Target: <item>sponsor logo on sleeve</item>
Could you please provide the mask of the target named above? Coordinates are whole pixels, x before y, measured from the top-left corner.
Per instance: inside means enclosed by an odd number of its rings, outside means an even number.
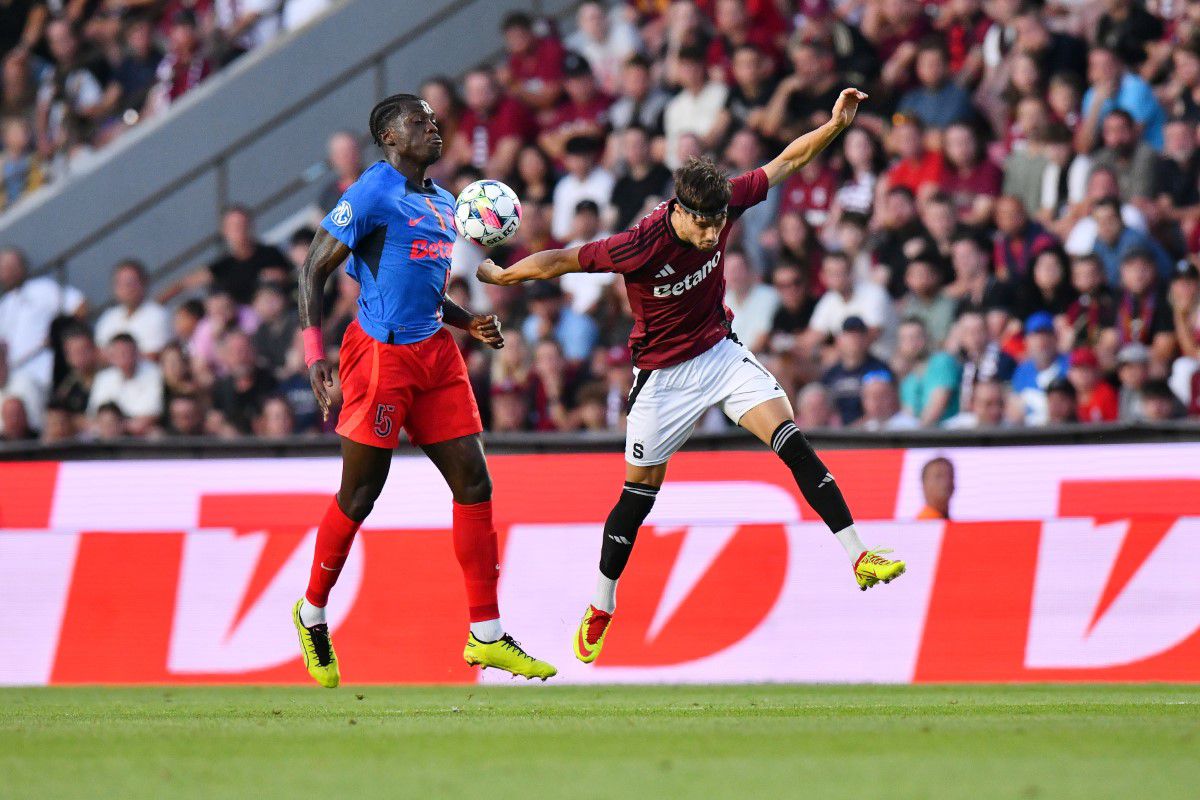
[[[332,222],[339,227],[344,227],[351,222],[353,215],[353,211],[351,205],[348,200],[343,199],[332,211],[330,217]]]

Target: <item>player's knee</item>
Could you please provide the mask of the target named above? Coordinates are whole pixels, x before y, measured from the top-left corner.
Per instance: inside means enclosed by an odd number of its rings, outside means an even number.
[[[339,492],[338,501],[344,513],[349,517],[357,521],[363,521],[370,513],[383,488],[383,483],[369,482],[355,486],[349,490]]]
[[[492,496],[492,481],[485,465],[477,465],[467,470],[460,481],[454,492],[457,502],[464,504],[475,504],[489,501]]]

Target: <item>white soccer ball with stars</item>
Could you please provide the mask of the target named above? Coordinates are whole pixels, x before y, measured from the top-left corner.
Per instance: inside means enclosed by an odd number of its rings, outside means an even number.
[[[457,197],[455,212],[455,225],[459,234],[488,248],[498,246],[512,237],[520,226],[522,209],[520,201],[515,192],[502,182],[484,179],[470,184]]]

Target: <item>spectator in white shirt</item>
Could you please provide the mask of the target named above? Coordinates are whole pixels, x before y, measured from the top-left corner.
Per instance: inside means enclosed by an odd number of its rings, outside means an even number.
[[[679,93],[667,104],[664,114],[664,130],[666,138],[665,164],[674,171],[683,164],[679,145],[681,136],[690,133],[696,135],[705,147],[715,144],[708,139],[714,132],[720,111],[724,108],[728,93],[727,85],[719,81],[709,81],[706,72],[704,49],[688,47],[679,52],[676,78],[681,87]]]
[[[606,93],[616,94],[619,89],[619,74],[622,66],[628,58],[640,50],[641,43],[636,29],[622,18],[623,8],[614,8],[610,15],[597,0],[589,0],[579,7],[576,17],[577,30],[565,39],[566,49],[580,54],[587,60],[600,86]]]
[[[570,296],[572,309],[582,314],[590,314],[599,300],[605,287],[612,283],[615,278],[615,273],[596,273],[574,272],[562,276],[561,281],[562,290]],[[600,210],[597,204],[590,200],[582,200],[576,206],[572,229],[572,238],[565,247],[571,250],[610,235],[601,226]]]
[[[115,336],[108,348],[108,361],[113,365],[97,374],[88,403],[88,415],[94,419],[100,408],[107,403],[114,402],[128,419],[128,432],[137,435],[145,434],[153,427],[163,411],[163,385],[162,376],[158,366],[140,356],[136,342],[130,334],[123,333]]]
[[[146,299],[147,279],[145,269],[140,262],[131,259],[120,262],[114,269],[112,277],[113,296],[118,303],[102,313],[96,323],[95,336],[96,343],[102,347],[107,346],[118,333],[127,333],[132,335],[142,353],[154,360],[171,338],[171,321],[169,312],[159,304]]]
[[[40,429],[42,422],[42,414],[46,401],[46,391],[25,374],[9,375],[5,344],[0,341],[0,404],[12,399],[21,401],[29,428]],[[5,432],[4,420],[0,417],[0,435]]]
[[[564,162],[567,172],[558,182],[553,192],[553,210],[551,234],[560,241],[568,241],[572,236],[572,225],[576,209],[582,200],[593,200],[604,214],[610,205],[615,179],[612,174],[598,164],[602,143],[599,139],[589,136],[576,136],[567,141]]]
[[[849,259],[845,253],[827,253],[822,262],[821,277],[826,289],[813,310],[808,336],[810,349],[840,333],[845,319],[851,316],[860,317],[867,325],[873,352],[885,361],[892,349],[897,321],[890,299],[885,289],[871,281],[854,280]]]
[[[73,287],[61,286],[49,277],[28,278],[28,266],[24,253],[16,248],[0,248],[0,341],[7,345],[9,371],[11,375],[26,375],[40,386],[48,387],[52,379],[53,355],[48,345],[51,326],[56,317],[68,315],[83,319],[87,311],[85,300],[81,292]]]
[[[243,53],[265,44],[275,37],[281,30],[281,0],[216,0],[215,7],[217,23],[228,43],[228,51],[223,61],[227,63]]]
[[[758,275],[751,267],[744,253],[734,249],[727,249],[723,262],[726,285],[725,304],[734,314],[732,330],[742,343],[753,352],[761,352],[764,348],[770,332],[774,315],[779,306],[779,296],[774,287],[762,284]]]
[[[282,12],[282,28],[289,32],[301,27],[320,14],[331,5],[331,0],[284,0]]]

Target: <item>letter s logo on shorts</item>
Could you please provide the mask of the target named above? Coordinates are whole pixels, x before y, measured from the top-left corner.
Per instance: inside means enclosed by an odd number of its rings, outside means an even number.
[[[353,219],[353,210],[348,200],[342,200],[332,211],[330,217],[332,222],[339,227],[344,227]]]

